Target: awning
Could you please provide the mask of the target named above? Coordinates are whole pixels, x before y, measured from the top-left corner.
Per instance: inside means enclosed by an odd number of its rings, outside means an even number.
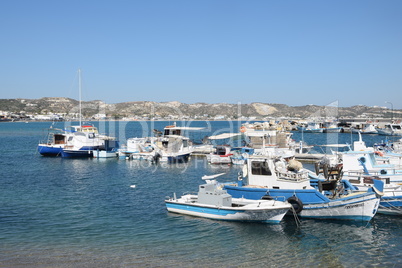
[[[242,133],[224,133],[217,135],[208,137],[208,139],[212,140],[225,139],[236,137],[238,137],[242,135]]]

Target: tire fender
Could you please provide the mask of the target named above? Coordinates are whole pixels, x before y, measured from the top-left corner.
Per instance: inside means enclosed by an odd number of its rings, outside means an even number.
[[[303,209],[303,204],[301,200],[295,196],[294,196],[287,198],[288,203],[289,203],[293,206],[293,210],[294,209],[296,213],[300,213]]]

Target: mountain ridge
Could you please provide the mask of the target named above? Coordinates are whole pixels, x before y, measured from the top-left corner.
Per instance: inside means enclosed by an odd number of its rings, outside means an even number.
[[[203,102],[188,104],[176,101],[163,102],[143,101],[132,101],[110,104],[104,102],[100,100],[93,100],[91,101],[82,101],[82,111],[85,116],[92,116],[96,114],[103,114],[109,117],[123,117],[138,116],[165,117],[173,115],[187,117],[201,117],[205,118],[218,117],[226,118],[255,117],[260,118],[269,117],[273,118],[282,117],[298,118],[319,117],[359,117],[363,116],[371,118],[382,117],[401,117],[401,110],[391,110],[385,107],[358,105],[347,107],[322,106],[316,105],[290,106],[283,104],[253,102],[248,104],[214,103],[211,104]],[[38,99],[0,99],[0,110],[13,113],[46,114],[52,113],[61,114],[73,114],[79,112],[79,101],[70,98],[60,97],[46,97]]]

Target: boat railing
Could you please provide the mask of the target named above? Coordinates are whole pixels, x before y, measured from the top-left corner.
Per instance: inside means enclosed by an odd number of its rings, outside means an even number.
[[[185,192],[184,192],[182,196],[189,195],[196,195],[194,196],[198,195],[198,192],[192,191],[187,191]]]
[[[368,174],[363,171],[359,170],[344,171],[344,174],[350,176],[354,176],[358,177],[363,176],[378,176],[397,175],[402,175],[402,170],[400,169],[383,169],[379,170],[369,170]]]
[[[283,172],[277,171],[276,174],[279,180],[290,181],[299,182],[309,180],[308,173],[307,171],[303,171],[297,172],[289,171]]]

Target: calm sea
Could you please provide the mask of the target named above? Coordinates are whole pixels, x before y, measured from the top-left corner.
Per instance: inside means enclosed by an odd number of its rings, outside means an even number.
[[[175,192],[179,195],[187,191],[196,191],[201,182],[201,176],[225,172],[220,181],[233,181],[240,167],[208,165],[205,159],[193,157],[187,165],[152,165],[148,163],[116,159],[69,159],[42,157],[36,152],[37,143],[43,138],[50,123],[0,123],[0,267],[213,267],[291,267],[319,266],[324,267],[365,267],[369,266],[402,267],[402,217],[377,215],[369,224],[332,221],[302,220],[299,228],[291,217],[287,217],[280,225],[253,224],[216,221],[167,213],[163,200]],[[116,136],[124,143],[125,138],[150,136],[154,128],[160,130],[173,122],[95,122],[102,132]],[[217,122],[186,122],[185,126],[206,127],[206,131],[188,134],[197,142],[207,135],[238,131],[239,122]],[[303,140],[310,144],[335,143],[349,143],[358,138],[354,134],[303,134]],[[363,137],[368,145],[385,140],[383,136],[370,135]],[[301,133],[294,133],[295,140],[301,140]],[[55,127],[64,127],[66,123],[57,123]]]

